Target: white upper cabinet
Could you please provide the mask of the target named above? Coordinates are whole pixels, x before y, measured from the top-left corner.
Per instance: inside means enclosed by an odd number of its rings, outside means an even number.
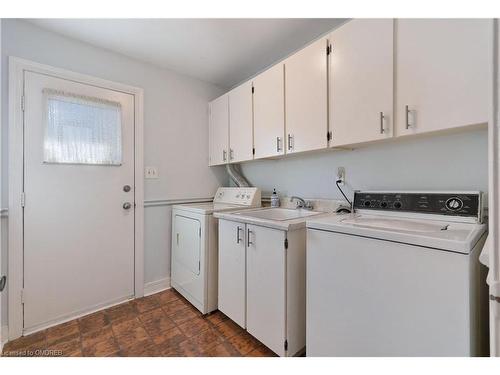
[[[333,49],[330,55],[329,87],[330,127],[333,136],[329,146],[339,146],[383,139],[393,135],[393,19],[358,19],[349,22],[333,32],[328,39]]]
[[[325,37],[306,47],[285,60],[285,85],[286,153],[294,153],[324,148],[328,146],[327,137],[328,128],[327,109],[327,49],[328,41]]]
[[[211,102],[209,105],[209,166],[224,164],[227,163],[228,159],[229,129],[229,120],[228,93]]]
[[[403,19],[396,21],[396,107],[397,135],[402,135],[434,131],[483,123],[488,121],[488,92],[490,76],[492,25],[492,20],[470,19]]]
[[[253,128],[252,119],[253,115],[252,110],[252,82],[250,81],[241,85],[229,92],[229,162],[234,163],[251,160],[253,159]]]
[[[253,96],[254,110],[254,135],[255,159],[283,155],[285,146],[284,140],[285,124],[284,101],[284,65],[281,63],[272,67],[258,76],[253,80],[254,92]]]

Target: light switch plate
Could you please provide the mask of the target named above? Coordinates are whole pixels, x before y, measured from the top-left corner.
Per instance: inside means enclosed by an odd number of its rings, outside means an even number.
[[[158,177],[158,172],[157,167],[152,167],[148,166],[146,167],[145,168],[145,178],[148,179],[157,179]]]

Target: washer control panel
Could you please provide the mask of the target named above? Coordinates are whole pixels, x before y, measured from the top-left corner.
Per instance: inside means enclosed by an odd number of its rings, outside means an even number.
[[[390,192],[355,192],[353,205],[355,209],[368,209],[388,211],[398,211],[422,213],[458,216],[478,217],[481,209],[481,195],[479,192],[475,193],[428,193],[410,192],[406,193]]]
[[[232,204],[246,206],[260,206],[261,198],[261,194],[260,189],[252,187],[220,187],[217,191],[214,198],[214,203],[219,203]]]

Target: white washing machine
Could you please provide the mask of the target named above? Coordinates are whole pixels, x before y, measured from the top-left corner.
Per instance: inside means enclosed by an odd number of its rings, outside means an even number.
[[[241,188],[237,187],[220,187],[216,193],[213,202],[176,205],[172,207],[172,244],[171,267],[171,285],[198,309],[201,313],[206,314],[217,309],[218,271],[218,219],[213,217],[213,212],[232,211],[261,206],[261,193],[258,188],[248,187]]]
[[[465,356],[488,355],[488,306],[485,268],[477,261],[486,236],[486,225],[481,223],[481,194],[477,192],[405,192],[356,192],[353,204],[354,214],[312,218],[307,221],[307,299],[306,347],[307,356]]]

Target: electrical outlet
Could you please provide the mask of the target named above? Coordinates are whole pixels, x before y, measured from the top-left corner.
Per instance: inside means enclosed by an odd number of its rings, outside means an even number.
[[[148,179],[157,179],[158,177],[158,171],[156,167],[145,167],[145,178]]]
[[[337,172],[337,181],[339,180],[342,182],[338,183],[343,186],[345,182],[345,168],[343,167],[338,167]]]

